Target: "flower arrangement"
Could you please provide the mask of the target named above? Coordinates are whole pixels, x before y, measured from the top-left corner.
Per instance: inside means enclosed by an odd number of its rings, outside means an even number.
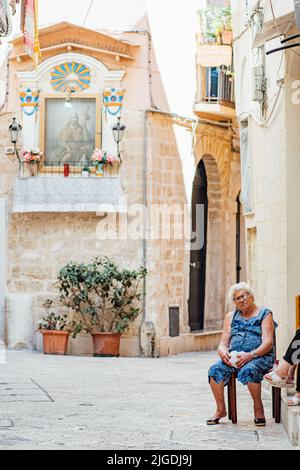
[[[108,164],[112,165],[117,162],[118,162],[118,159],[114,156],[110,154],[106,151],[101,149],[95,149],[92,156],[92,160],[95,165],[96,165],[99,163],[104,164]]]
[[[93,163],[96,168],[96,176],[103,176],[104,174],[104,167],[107,165],[113,166],[113,164],[118,162],[118,159],[114,156],[106,151],[101,149],[95,149],[92,155],[91,159]]]
[[[21,162],[24,163],[33,163],[38,162],[40,161],[43,154],[39,149],[29,149],[31,150],[26,150],[22,152],[21,157]]]

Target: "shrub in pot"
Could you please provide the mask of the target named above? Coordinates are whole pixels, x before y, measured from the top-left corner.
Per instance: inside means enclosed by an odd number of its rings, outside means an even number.
[[[69,263],[59,271],[58,282],[61,302],[72,311],[73,319],[71,323],[74,337],[81,332],[86,332],[92,335],[94,347],[94,356],[119,356],[120,340],[122,333],[126,332],[132,323],[139,316],[141,294],[139,290],[140,281],[146,276],[147,272],[143,267],[137,270],[119,269],[113,261],[106,257],[104,258],[97,258],[89,264]]]
[[[44,354],[66,355],[70,333],[69,327],[70,327],[67,319],[67,315],[60,315],[50,311],[53,302],[49,299],[42,305],[46,311],[46,316],[39,322],[38,329],[43,336],[43,344]]]

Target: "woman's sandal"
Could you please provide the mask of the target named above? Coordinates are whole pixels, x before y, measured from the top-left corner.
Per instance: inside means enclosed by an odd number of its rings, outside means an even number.
[[[279,376],[273,371],[264,376],[264,380],[270,385],[276,388],[294,388],[294,385],[288,383],[287,380],[288,379],[283,379]],[[270,379],[268,378],[269,376],[270,378]]]
[[[206,422],[207,425],[211,426],[218,425],[220,421],[222,418],[213,417],[213,418],[208,419]]]
[[[254,424],[259,427],[263,427],[266,426],[266,419],[264,418],[255,418],[254,420]]]

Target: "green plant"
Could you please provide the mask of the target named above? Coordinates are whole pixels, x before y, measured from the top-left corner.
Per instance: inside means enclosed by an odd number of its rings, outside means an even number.
[[[82,171],[89,172],[90,174],[90,168],[88,166],[84,166],[82,169]]]
[[[232,13],[231,8],[227,7],[223,7],[225,8],[221,8],[217,9],[217,16],[222,26],[222,30],[231,31],[232,31]]]
[[[226,7],[222,8],[212,7],[208,7],[198,11],[199,20],[200,24],[200,31],[203,37],[210,42],[215,41],[221,32],[225,30],[232,31],[232,13],[230,8]]]
[[[142,296],[138,291],[139,283],[147,274],[146,269],[142,268],[132,271],[124,269],[120,270],[113,261],[106,257],[101,259],[97,258],[89,264],[69,263],[60,270],[58,277],[58,286],[62,303],[73,312],[72,330],[74,338],[79,332],[110,332],[121,333],[125,332],[140,313],[139,302]]]
[[[47,299],[42,306],[46,311],[46,316],[42,318],[43,319],[39,321],[38,328],[40,330],[60,331],[67,330],[69,326],[68,320],[67,319],[67,315],[60,315],[50,311],[51,308],[54,301]]]
[[[199,9],[198,13],[200,28],[200,32],[203,37],[210,42],[214,42],[216,40],[216,36],[215,19],[214,8],[204,8],[200,10]]]

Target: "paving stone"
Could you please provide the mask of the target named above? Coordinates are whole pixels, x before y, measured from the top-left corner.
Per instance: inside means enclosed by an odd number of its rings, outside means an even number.
[[[255,450],[270,449],[291,449],[281,424],[277,426],[271,418],[270,389],[264,390],[263,395],[269,426],[259,430],[254,426],[252,412],[252,401],[246,388],[238,384],[238,425],[233,425],[226,419],[218,426],[209,429],[204,421],[215,412],[214,403],[207,379],[207,370],[216,358],[216,353],[192,353],[159,359],[127,358],[102,358],[66,356],[46,356],[36,353],[14,351],[7,354],[7,363],[0,366],[1,381],[0,386],[0,407],[0,449],[106,449],[110,450],[133,449],[165,450],[170,449],[202,450],[207,449],[251,449]],[[1,419],[4,424],[14,423],[11,427],[1,425]]]

